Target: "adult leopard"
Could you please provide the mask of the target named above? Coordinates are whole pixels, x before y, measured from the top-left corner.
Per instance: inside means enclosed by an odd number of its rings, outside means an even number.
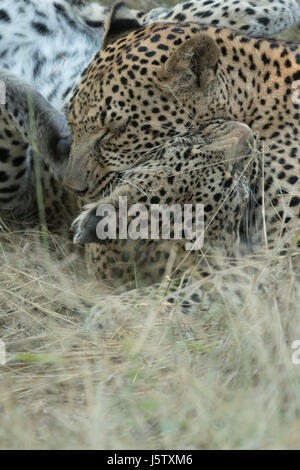
[[[100,200],[91,204],[79,217],[75,225],[76,230],[75,241],[82,243],[94,242],[87,249],[91,267],[96,266],[96,274],[101,278],[107,270],[107,258],[111,264],[123,262],[122,249],[117,250],[115,241],[96,240],[97,210],[105,201],[117,206],[119,194],[126,195],[131,203],[139,202],[149,206],[155,203],[180,203],[202,201],[205,205],[205,221],[208,228],[208,243],[212,247],[213,234],[220,233],[220,226],[215,226],[220,207],[227,208],[219,221],[222,226],[228,212],[229,226],[226,231],[233,232],[240,224],[240,213],[249,214],[248,239],[264,241],[268,246],[281,245],[282,234],[299,228],[300,206],[299,162],[300,101],[297,92],[300,76],[300,44],[273,40],[254,39],[223,29],[188,23],[177,25],[162,22],[142,27],[132,16],[123,4],[117,4],[112,12],[103,41],[104,46],[89,66],[69,105],[68,120],[73,138],[70,160],[65,175],[65,184],[86,197]],[[197,137],[214,118],[245,123],[243,128],[239,123],[228,141],[234,147],[238,133],[244,143],[253,131],[259,135],[258,149],[260,155],[257,160],[249,150],[238,155],[251,157],[228,164],[226,158],[219,163],[224,170],[216,172],[217,164],[210,154],[203,155],[191,141],[189,152],[166,152],[161,155],[158,149],[176,137]],[[225,187],[232,195],[242,174],[247,180],[252,206],[229,202]],[[194,159],[195,154],[197,163],[207,168],[205,175],[200,174]],[[108,199],[100,196],[108,188],[112,188]],[[209,198],[211,193],[219,204],[212,204]],[[155,252],[150,264],[159,257]],[[168,168],[167,176],[163,169],[166,164]],[[222,235],[218,240],[224,242]]]

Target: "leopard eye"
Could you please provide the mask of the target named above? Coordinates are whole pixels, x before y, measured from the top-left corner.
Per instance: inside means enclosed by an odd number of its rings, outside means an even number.
[[[110,126],[110,128],[104,131],[102,135],[98,137],[95,143],[95,147],[97,147],[102,144],[122,135],[128,126],[129,120],[127,122],[122,125],[118,126]]]
[[[125,123],[113,126],[110,127],[110,131],[114,136],[118,136],[122,134],[126,129],[130,121],[130,119],[128,119]]]

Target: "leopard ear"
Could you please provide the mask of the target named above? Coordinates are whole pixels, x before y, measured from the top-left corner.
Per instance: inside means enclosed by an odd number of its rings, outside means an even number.
[[[164,87],[171,89],[176,95],[193,93],[196,91],[204,92],[215,77],[217,70],[220,51],[214,39],[207,34],[199,34],[187,40],[174,51],[165,63],[164,67],[159,76],[159,78]]]
[[[136,19],[129,8],[122,2],[117,2],[112,8],[107,18],[105,26],[105,30],[102,42],[102,48],[103,48],[114,42],[118,39],[140,28],[141,26]]]

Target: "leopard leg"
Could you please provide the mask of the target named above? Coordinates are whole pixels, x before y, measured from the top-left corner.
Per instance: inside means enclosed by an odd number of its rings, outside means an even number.
[[[155,280],[159,280],[165,269],[168,257],[174,248],[176,253],[172,274],[190,270],[196,265],[198,271],[205,276],[210,273],[207,264],[207,258],[202,252],[195,254],[192,246],[190,253],[186,253],[185,239],[175,239],[171,236],[166,240],[155,241],[146,235],[144,240],[140,239],[127,241],[128,245],[111,238],[103,241],[101,229],[102,215],[98,212],[108,205],[115,211],[116,234],[120,228],[119,217],[124,211],[120,204],[120,198],[126,198],[127,207],[131,207],[135,204],[141,204],[149,217],[154,205],[163,204],[169,207],[173,205],[182,210],[186,204],[204,204],[205,240],[209,249],[219,245],[232,250],[237,241],[239,228],[249,196],[250,179],[254,177],[256,165],[256,156],[252,155],[254,142],[252,133],[248,127],[241,123],[223,123],[219,121],[217,126],[216,122],[192,138],[175,140],[173,145],[166,145],[156,157],[140,165],[132,171],[127,172],[111,194],[97,203],[90,204],[74,223],[75,243],[87,244],[88,262],[91,272],[95,272],[98,279],[107,277],[112,278],[111,271],[115,265],[124,263],[124,252],[129,251],[131,256],[130,261],[136,265],[138,271]],[[170,234],[179,233],[174,219],[170,218]],[[213,189],[210,183],[212,176],[221,183]],[[127,273],[124,269],[119,278],[123,283]],[[163,232],[162,217],[160,213],[159,219],[161,235]],[[197,241],[194,235],[193,244]],[[173,167],[176,160],[176,169]]]

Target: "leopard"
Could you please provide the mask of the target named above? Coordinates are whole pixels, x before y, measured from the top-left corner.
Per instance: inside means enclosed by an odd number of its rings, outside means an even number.
[[[68,105],[67,118],[73,141],[64,179],[65,185],[90,201],[74,223],[75,243],[85,244],[90,270],[100,279],[106,279],[110,265],[110,283],[113,278],[123,279],[154,266],[154,277],[158,277],[157,261],[163,272],[172,246],[167,243],[167,249],[154,240],[143,243],[141,248],[133,240],[104,240],[98,236],[97,228],[102,221],[98,211],[105,202],[117,207],[119,194],[126,195],[131,204],[139,202],[143,205],[203,202],[206,244],[198,255],[183,256],[181,246],[178,251],[180,267],[200,270],[201,276],[209,275],[207,265],[217,247],[223,245],[231,248],[244,232],[257,251],[275,249],[281,257],[287,254],[289,243],[282,245],[283,235],[289,234],[294,248],[299,248],[299,239],[293,235],[299,232],[300,205],[299,188],[299,160],[300,102],[297,88],[300,78],[300,43],[249,37],[225,28],[188,22],[176,24],[163,21],[141,26],[122,2],[113,8],[106,25],[102,48],[89,66]],[[219,137],[224,149],[218,154],[218,137],[211,143],[205,141],[205,127],[214,137],[214,119],[226,132]],[[176,139],[189,140],[176,151]],[[194,141],[204,138],[204,148]],[[225,153],[227,139],[230,158]]]
[[[146,25],[156,25],[159,20],[171,25],[190,21],[196,24],[226,27],[250,37],[271,36],[286,28],[298,20],[300,10],[295,0],[235,1],[188,1],[171,8],[158,8],[147,13],[128,9],[124,4],[118,4],[112,9],[93,3],[75,0],[45,0],[42,5],[36,0],[28,0],[25,5],[5,0],[0,1],[0,79],[6,88],[6,102],[0,109],[0,210],[27,217],[30,211],[36,211],[39,204],[37,182],[40,176],[47,223],[53,229],[68,227],[79,212],[78,205],[86,191],[74,187],[74,175],[70,178],[69,153],[75,146],[77,136],[71,119],[66,120],[65,113],[69,107],[68,115],[75,117],[72,107],[78,94],[86,82],[86,76],[95,61],[99,60],[99,47],[107,48],[108,28],[118,36]],[[251,190],[245,178],[251,167],[252,177],[257,171],[255,162],[245,166],[236,163],[251,153],[256,140],[250,128],[234,116],[234,121],[213,118],[212,124],[197,127],[191,139],[191,132],[165,132],[165,124],[160,123],[154,134],[153,142],[161,151],[155,156],[159,160],[164,155],[164,172],[174,172],[174,166],[187,166],[181,161],[183,155],[192,154],[210,160],[215,173],[224,176],[223,190],[213,194],[212,177],[208,187],[211,194],[205,191],[201,197],[212,199],[214,207],[225,197],[231,204],[224,204],[224,212],[219,208],[215,223],[211,224],[210,237],[231,245],[231,238],[223,235],[224,230],[236,234],[241,223],[240,213],[248,201]],[[117,249],[99,250],[99,243],[86,246],[88,264],[91,272],[96,272],[98,277],[105,277],[110,261],[121,255]],[[142,264],[154,266],[154,261],[166,256],[161,243],[150,242],[150,253],[156,252],[148,264],[142,255]],[[86,212],[82,212],[75,224],[79,231],[74,238],[77,243],[86,244],[86,238],[82,234]],[[201,176],[209,179],[209,172],[204,168],[194,182],[196,186],[201,186]],[[141,175],[136,181],[136,171],[131,178],[131,188],[139,188]],[[145,174],[146,166],[141,170],[144,184],[146,177],[151,186],[151,175]],[[78,167],[78,177],[83,179],[87,168]],[[184,201],[200,196],[193,189]],[[127,161],[122,170],[130,170],[132,159]],[[82,109],[77,118],[85,127]],[[152,159],[154,154],[148,141],[146,147]],[[123,125],[117,125],[116,133],[124,132]],[[127,250],[122,249],[121,256],[127,258]],[[125,258],[126,274],[131,271]],[[131,243],[131,251],[136,252],[136,245]],[[182,179],[182,185],[188,185],[188,179]],[[121,280],[120,271],[112,267]],[[195,158],[194,172],[199,165]],[[155,170],[162,171],[159,162]],[[129,29],[125,32],[120,22]],[[103,254],[112,251],[112,257]],[[148,133],[147,125],[142,131]],[[133,145],[133,156],[137,146]]]

